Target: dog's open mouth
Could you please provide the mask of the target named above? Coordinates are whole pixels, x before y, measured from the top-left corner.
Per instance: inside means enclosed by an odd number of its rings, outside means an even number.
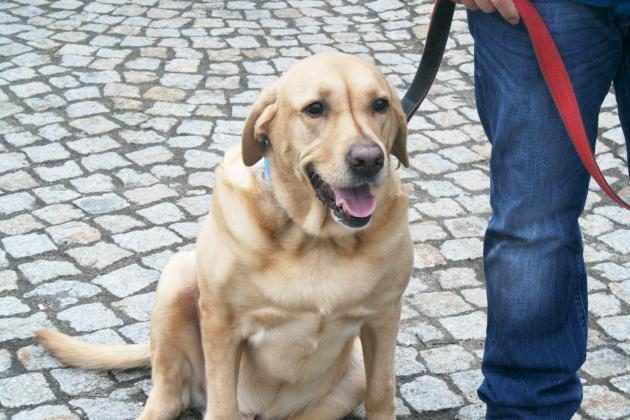
[[[323,204],[331,210],[334,217],[337,221],[349,227],[356,228],[363,227],[369,222],[376,207],[376,198],[371,194],[370,187],[367,183],[351,187],[334,187],[326,183],[313,169],[308,169],[309,178],[317,197]]]

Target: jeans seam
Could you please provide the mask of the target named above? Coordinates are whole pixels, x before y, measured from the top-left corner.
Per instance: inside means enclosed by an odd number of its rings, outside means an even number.
[[[576,257],[577,261],[578,275],[574,290],[575,296],[575,302],[577,307],[578,317],[579,321],[581,325],[585,330],[588,328],[587,319],[588,316],[586,306],[584,303],[584,300],[580,291],[580,279],[586,277],[586,272],[581,258],[579,255]]]

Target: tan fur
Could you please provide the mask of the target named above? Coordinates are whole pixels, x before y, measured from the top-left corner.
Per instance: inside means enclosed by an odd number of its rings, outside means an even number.
[[[108,345],[88,343],[71,337],[53,330],[41,330],[37,332],[37,340],[66,365],[91,369],[126,369],[143,366],[150,366],[150,344],[126,345]]]
[[[257,415],[263,419],[322,420],[342,418],[364,399],[370,420],[394,419],[395,398],[394,353],[402,296],[412,269],[412,244],[407,223],[408,200],[395,172],[396,163],[387,157],[379,182],[371,188],[378,205],[368,225],[355,230],[339,223],[315,196],[306,169],[313,166],[327,183],[341,186],[349,178],[345,155],[352,143],[370,140],[407,165],[405,119],[394,91],[376,67],[353,56],[327,52],[301,61],[260,95],[246,123],[241,146],[229,150],[217,171],[212,209],[197,240],[195,251],[175,254],[162,273],[151,318],[151,356],[153,387],[141,419],[171,419],[188,406],[207,403],[205,419],[225,420]],[[39,332],[42,344],[66,363],[82,367],[117,368],[146,364],[146,353],[129,354],[127,358],[108,354],[109,347],[82,344],[59,333]],[[325,101],[330,110],[324,118],[311,118],[301,110],[314,100]],[[249,168],[265,155],[271,165],[271,182],[266,182],[259,167]],[[386,97],[392,104],[386,113],[375,113],[370,106],[377,97]]]

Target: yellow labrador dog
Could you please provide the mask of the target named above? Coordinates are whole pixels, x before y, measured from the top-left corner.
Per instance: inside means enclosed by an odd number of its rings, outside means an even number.
[[[165,268],[160,279],[151,318],[151,345],[98,345],[85,343],[55,331],[39,331],[39,341],[65,364],[86,368],[115,369],[152,365],[153,387],[140,419],[170,419],[189,406],[206,406],[205,420],[269,419],[322,420],[342,418],[364,399],[369,419],[395,419],[394,353],[401,308],[401,296],[411,274],[413,249],[407,222],[408,199],[400,184],[391,155],[407,166],[406,123],[398,97],[384,76],[372,64],[355,57],[337,53],[324,53],[300,61],[276,82],[262,91],[245,123],[241,146],[228,151],[217,171],[212,209],[198,238],[195,251],[175,254]]]

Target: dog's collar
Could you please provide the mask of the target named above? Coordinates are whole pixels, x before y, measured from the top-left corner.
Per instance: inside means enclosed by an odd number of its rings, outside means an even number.
[[[267,183],[270,183],[271,179],[271,170],[270,166],[269,161],[264,155],[262,159],[263,161],[264,172],[263,177]],[[266,136],[263,140],[263,146],[266,150],[270,145],[270,141]]]
[[[269,161],[266,157],[263,157],[264,173],[265,177],[269,180],[271,180],[271,171]]]

